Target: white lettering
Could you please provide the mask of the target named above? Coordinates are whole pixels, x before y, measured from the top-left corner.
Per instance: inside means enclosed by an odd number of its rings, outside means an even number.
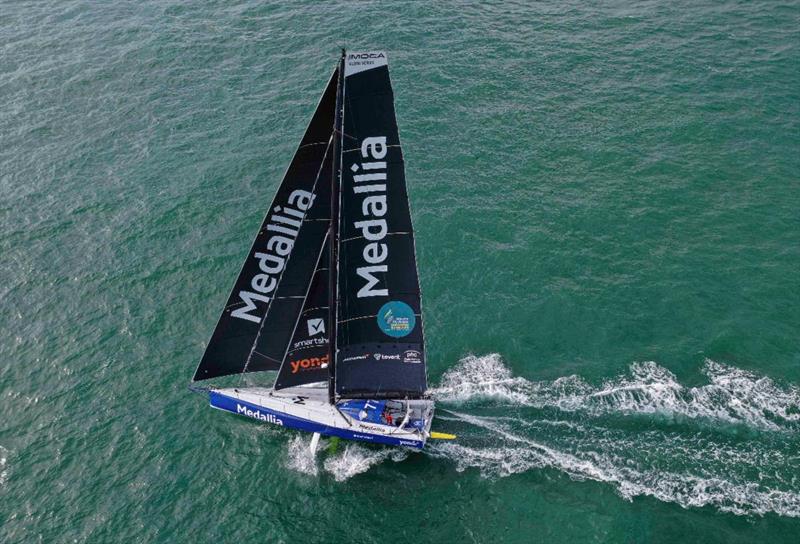
[[[361,153],[363,158],[368,158],[368,151],[373,159],[381,159],[385,157],[387,152],[386,137],[380,136],[382,137],[369,137],[364,139],[361,146]]]
[[[265,296],[247,291],[240,291],[239,296],[246,305],[245,307],[238,308],[231,312],[231,316],[257,323],[260,323],[261,318],[255,315],[249,313],[257,308],[253,301],[256,300],[265,303],[269,302],[270,298]]]
[[[378,272],[387,272],[388,270],[387,265],[380,265],[374,266],[359,267],[356,271],[357,275],[363,278],[367,281],[367,284],[360,289],[357,294],[357,298],[360,298],[376,296],[388,296],[388,289],[373,289],[379,282],[378,278],[374,277],[372,274]]]

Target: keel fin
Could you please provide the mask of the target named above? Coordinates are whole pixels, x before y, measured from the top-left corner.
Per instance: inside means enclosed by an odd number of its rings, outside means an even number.
[[[431,432],[430,434],[430,438],[432,439],[449,440],[453,440],[457,438],[457,436],[452,434],[437,432]]]

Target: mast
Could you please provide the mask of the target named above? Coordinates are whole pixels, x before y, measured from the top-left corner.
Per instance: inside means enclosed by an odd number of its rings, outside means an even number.
[[[345,74],[344,68],[346,52],[342,47],[338,70],[338,84],[335,109],[333,143],[333,169],[331,195],[331,218],[328,237],[330,244],[329,259],[329,374],[328,395],[330,404],[335,404],[336,398],[335,378],[336,372],[338,302],[338,265],[339,239],[338,235],[340,216],[339,210],[340,202],[341,159],[343,135],[344,92]]]

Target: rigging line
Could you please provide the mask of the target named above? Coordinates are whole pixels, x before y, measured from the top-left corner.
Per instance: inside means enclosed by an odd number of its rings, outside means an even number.
[[[346,137],[356,141],[358,140],[358,138],[350,135],[341,130],[334,129],[334,132],[343,136],[344,137]]]
[[[341,208],[343,195],[342,186],[342,171],[344,140],[344,127],[346,87],[345,54],[346,49],[342,48],[342,57],[340,58],[338,70],[339,75],[334,123],[334,131],[341,131],[341,136],[334,144],[334,161],[333,176],[331,182],[331,210],[329,267],[335,264],[335,269],[329,272],[329,351],[330,355],[329,366],[328,395],[329,403],[335,405],[336,399],[336,363],[338,348],[338,330],[337,325],[339,310],[339,276],[340,246],[338,238],[342,221]],[[339,157],[335,156],[335,151],[339,151]]]
[[[301,306],[301,312],[299,312],[293,329],[292,336],[287,344],[278,372],[278,376],[273,384],[273,391],[277,391],[276,387],[278,379],[280,378],[281,372],[286,362],[289,351],[290,345],[301,319],[303,314]],[[322,242],[317,260],[315,266],[319,264],[324,253],[329,235],[327,232]],[[304,306],[312,287],[313,282],[313,275],[306,290],[306,294],[304,298]]]
[[[264,324],[267,319],[275,298],[273,296],[270,301],[262,319],[257,333],[240,376],[240,384],[244,379],[244,375],[247,371],[250,362],[263,330]],[[328,145],[322,158],[318,172],[313,185],[311,193],[314,194],[326,161],[333,139],[333,134],[329,139]],[[287,256],[283,270],[281,270],[275,289],[279,287],[292,255],[293,251]],[[313,207],[313,202],[303,213],[303,220]],[[299,238],[300,232],[297,233]]]

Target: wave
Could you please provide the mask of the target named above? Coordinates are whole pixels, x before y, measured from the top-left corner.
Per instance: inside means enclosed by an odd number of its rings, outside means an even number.
[[[497,353],[483,356],[467,356],[443,375],[440,386],[431,391],[439,402],[465,403],[480,399],[494,399],[514,404],[539,408],[553,407],[563,411],[580,411],[596,415],[616,413],[629,414],[657,414],[694,419],[708,419],[772,430],[796,430],[800,425],[800,389],[794,386],[780,386],[769,378],[708,359],[704,362],[703,372],[709,380],[708,384],[696,387],[687,387],[680,384],[674,374],[652,361],[631,363],[628,375],[618,376],[595,387],[576,374],[551,381],[533,381],[513,376]]]
[[[318,476],[321,469],[326,473],[331,475],[337,482],[343,482],[359,474],[366,472],[372,467],[381,463],[388,459],[398,462],[405,460],[409,454],[407,450],[397,448],[371,447],[352,442],[340,442],[336,453],[328,454],[326,450],[330,444],[329,440],[321,439],[318,445],[318,454],[313,456],[310,452],[311,439],[303,435],[297,435],[290,441],[287,449],[286,466],[293,471],[311,476]]]
[[[800,438],[795,430],[800,419],[800,393],[793,385],[779,385],[768,378],[707,359],[702,370],[710,383],[696,387],[682,386],[671,372],[653,362],[633,363],[627,373],[594,386],[576,375],[538,383],[514,376],[498,354],[466,357],[444,375],[439,386],[431,391],[437,400],[437,420],[459,435],[457,442],[430,441],[423,454],[452,463],[457,471],[476,470],[481,477],[495,479],[534,470],[553,470],[573,480],[589,480],[611,485],[624,500],[647,496],[686,507],[713,507],[720,511],[747,516],[771,513],[800,518],[800,496],[796,474],[800,473]],[[324,473],[342,482],[388,460],[399,462],[411,455],[407,450],[346,442],[333,455],[325,452],[327,441],[321,441],[317,460],[307,451],[311,439],[297,436],[289,444],[287,467],[314,476]],[[686,430],[685,426],[627,423],[627,419],[594,416],[621,415],[661,414],[754,427],[756,432],[711,433],[707,426]]]
[[[432,443],[426,449],[427,454],[455,463],[457,470],[477,469],[482,476],[492,479],[534,470],[553,469],[575,480],[591,480],[613,485],[621,497],[629,501],[638,496],[650,496],[662,501],[676,503],[683,507],[711,506],[721,511],[741,515],[763,515],[769,513],[800,518],[800,493],[791,487],[796,486],[795,475],[800,469],[796,456],[754,444],[726,444],[703,438],[652,431],[632,434],[621,431],[574,424],[566,426],[563,435],[554,434],[552,422],[526,420],[522,418],[477,416],[450,411],[455,419],[486,431],[478,445],[469,441]]]
[[[4,486],[7,480],[8,472],[7,462],[7,458],[8,450],[2,446],[0,446],[0,487]]]

